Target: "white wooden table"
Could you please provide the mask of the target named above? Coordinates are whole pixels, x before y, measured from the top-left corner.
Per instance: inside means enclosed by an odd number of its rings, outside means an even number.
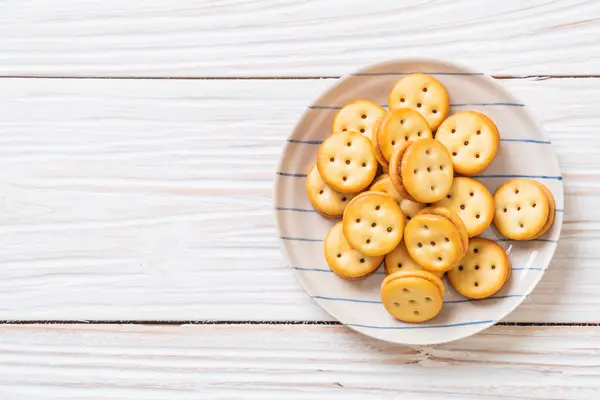
[[[0,320],[0,399],[213,399],[220,398],[297,399],[399,398],[406,399],[600,399],[600,11],[600,0],[471,1],[467,0],[413,1],[195,0],[0,0]],[[275,166],[285,140],[306,105],[342,75],[369,63],[404,57],[435,57],[461,63],[494,76],[534,111],[550,134],[560,161],[566,190],[565,223],[556,257],[533,295],[501,324],[473,337],[441,346],[409,348],[371,340],[340,326],[309,299],[284,263],[276,238],[271,197]]]

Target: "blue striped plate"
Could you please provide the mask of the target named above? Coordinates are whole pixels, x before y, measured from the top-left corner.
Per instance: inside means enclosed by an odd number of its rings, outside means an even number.
[[[552,146],[542,127],[525,105],[510,94],[495,80],[481,73],[444,62],[428,60],[403,60],[373,65],[341,79],[306,109],[286,143],[276,174],[274,203],[279,237],[285,258],[302,287],[321,307],[346,326],[370,336],[395,343],[418,345],[441,343],[462,338],[483,330],[504,318],[528,297],[543,275],[554,255],[562,226],[564,201],[562,179],[557,159]],[[305,175],[315,162],[318,146],[330,133],[333,117],[341,106],[358,99],[368,99],[385,106],[388,94],[395,82],[403,76],[413,72],[423,72],[433,75],[445,85],[451,98],[451,114],[463,110],[476,110],[484,113],[494,120],[500,131],[502,139],[498,155],[494,161],[478,178],[493,193],[500,184],[513,177],[524,177],[538,180],[546,185],[555,196],[557,212],[554,225],[544,237],[533,241],[519,242],[503,239],[490,227],[482,236],[498,241],[509,254],[514,269],[511,278],[499,293],[485,300],[472,301],[459,295],[448,284],[442,312],[434,319],[422,324],[410,324],[397,321],[386,312],[380,301],[380,285],[385,275],[382,269],[364,280],[353,282],[342,280],[330,272],[323,255],[323,239],[330,228],[336,221],[324,218],[314,211],[305,193]]]

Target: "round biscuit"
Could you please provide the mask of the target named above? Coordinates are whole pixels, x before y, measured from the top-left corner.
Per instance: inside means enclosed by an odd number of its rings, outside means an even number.
[[[457,267],[448,272],[448,279],[450,283],[458,292],[464,296],[475,299],[482,299],[490,296],[500,290],[509,277],[511,268],[509,259],[503,248],[493,241],[481,238],[473,238],[469,244],[469,249],[466,256],[462,259]]]
[[[427,280],[435,285],[438,289],[441,297],[443,298],[445,293],[445,286],[441,278],[436,274],[432,272],[424,270],[415,270],[411,271],[398,271],[386,276],[382,282],[381,288],[395,280],[404,278],[411,277],[421,278]]]
[[[493,195],[495,211],[493,223],[498,232],[507,238],[515,240],[529,240],[533,238],[543,230],[549,216],[550,207],[548,197],[542,188],[532,181],[526,179],[516,178],[508,181],[501,185]]]
[[[377,270],[383,260],[382,256],[373,257],[365,255],[356,250],[352,249],[344,236],[342,222],[340,221],[331,228],[324,241],[324,252],[326,261],[332,271],[337,275],[345,279],[352,280],[361,279],[371,274]]]
[[[434,139],[423,139],[418,141],[414,142],[406,149],[402,159],[400,167],[402,183],[412,198],[423,203],[432,203],[440,200],[445,197],[451,187],[454,175],[452,163],[449,155],[444,146]]]
[[[411,258],[425,269],[434,272],[443,272],[452,269],[460,260],[464,252],[463,247],[462,239],[455,225],[448,219],[442,216],[429,214],[418,214],[406,224],[404,235],[406,247]]]
[[[374,192],[365,192],[352,200],[347,207],[343,216],[343,229],[345,237],[353,248],[369,256],[382,256],[392,251],[402,240],[406,219],[399,206],[392,197],[382,193]]]
[[[401,163],[403,158],[406,151],[414,142],[412,141],[408,141],[403,144],[400,148],[398,148],[392,156],[389,166],[388,173],[394,186],[399,194],[405,198],[410,200],[414,202],[417,202],[408,192],[404,186],[402,179],[401,168]]]
[[[373,140],[373,128],[377,120],[385,114],[386,110],[374,102],[367,100],[357,100],[346,105],[341,108],[334,118],[332,129],[333,134],[346,131],[360,132],[364,136]]]
[[[378,164],[374,154],[374,149],[370,140],[358,133],[352,132],[342,132],[329,136],[319,147],[317,159],[317,166],[320,174],[324,181],[333,189],[342,193],[353,193],[361,191],[370,185],[376,175]]]
[[[546,195],[548,199],[549,205],[549,212],[548,217],[545,224],[538,234],[535,235],[534,238],[535,239],[542,237],[550,229],[554,222],[556,209],[554,196],[550,190],[546,186],[541,183],[536,181],[531,181],[538,185],[543,190]]]
[[[479,182],[471,178],[465,177],[455,177],[450,190],[447,196],[433,205],[438,206],[445,207],[458,214],[465,226],[469,237],[473,237],[482,233],[492,222],[494,215],[494,201],[492,196],[485,186]]]
[[[388,276],[396,272],[415,271],[425,271],[422,267],[411,258],[407,250],[404,242],[401,242],[393,251],[385,256],[384,263],[385,271]],[[440,278],[443,276],[444,272],[429,272]]]
[[[432,206],[421,209],[418,213],[421,214],[429,214],[441,216],[447,218],[455,227],[460,235],[462,247],[462,255],[466,254],[468,248],[469,238],[467,230],[465,225],[461,218],[456,213],[449,209],[445,207],[435,206]]]
[[[426,321],[433,318],[438,315],[441,310],[443,303],[443,299],[437,286],[429,280],[418,277],[409,276],[399,279],[395,279],[384,286],[381,291],[381,296],[382,302],[386,310],[395,318],[401,321],[414,323]]]
[[[377,143],[384,158],[389,162],[395,151],[408,141],[414,141],[433,137],[431,130],[426,120],[417,112],[413,110],[404,108],[393,110],[386,115],[378,128],[377,135]]]
[[[322,215],[328,217],[341,217],[343,212],[350,200],[354,198],[356,194],[346,194],[340,193],[334,190],[323,181],[315,164],[311,169],[307,175],[306,182],[306,187],[308,198],[314,209]]]
[[[407,75],[395,84],[389,95],[388,106],[390,110],[401,108],[410,108],[420,113],[427,121],[432,131],[436,130],[448,115],[450,104],[449,98],[446,90],[442,84],[436,79],[429,75],[418,73]]]
[[[392,183],[391,178],[386,174],[376,181],[369,189],[369,191],[380,192],[384,193],[394,198],[407,218],[408,219],[412,218],[419,210],[425,207],[425,204],[414,202],[405,198],[399,194],[395,187]]]
[[[465,111],[453,115],[446,119],[438,129],[435,138],[446,147],[448,151],[452,156],[452,163],[456,172],[463,175],[474,175],[479,173],[485,169],[494,159],[497,153],[500,143],[500,135],[496,126],[492,120],[484,114],[473,111]]]

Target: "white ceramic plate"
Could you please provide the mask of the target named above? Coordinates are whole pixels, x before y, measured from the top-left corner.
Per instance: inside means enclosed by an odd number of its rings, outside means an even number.
[[[304,113],[285,146],[277,172],[274,198],[278,231],[284,255],[297,279],[307,292],[321,307],[346,326],[373,337],[397,343],[417,345],[447,342],[468,336],[483,330],[504,318],[528,297],[545,272],[555,252],[562,224],[564,203],[562,178],[553,148],[543,129],[525,105],[513,97],[497,82],[486,75],[444,62],[428,60],[400,60],[373,65],[341,79],[312,104]],[[556,201],[556,218],[553,226],[544,237],[533,241],[520,242],[503,239],[490,227],[480,236],[496,240],[505,248],[511,259],[513,270],[511,278],[500,292],[487,299],[475,301],[464,298],[448,284],[442,311],[436,318],[421,324],[410,324],[397,321],[386,312],[380,300],[380,285],[385,275],[382,268],[366,279],[352,282],[341,279],[330,271],[323,256],[323,239],[336,220],[324,218],[314,211],[305,193],[305,175],[316,161],[318,145],[331,133],[332,119],[340,107],[354,100],[367,99],[386,106],[389,91],[397,80],[412,72],[423,72],[434,76],[446,87],[451,99],[450,114],[465,110],[475,110],[485,113],[497,124],[501,135],[501,144],[496,160],[477,178],[493,193],[500,184],[513,177],[533,178],[543,183],[552,191]]]

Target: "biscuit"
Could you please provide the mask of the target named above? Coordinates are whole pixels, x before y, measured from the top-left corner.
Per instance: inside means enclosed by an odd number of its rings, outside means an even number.
[[[373,135],[372,142],[374,147],[376,159],[386,174],[389,169],[389,164],[388,162],[382,153],[381,148],[378,142],[378,133],[382,123],[385,117],[385,115],[377,119],[373,127]]]
[[[500,136],[497,128],[493,121],[488,117],[481,113],[473,111],[465,111],[453,115],[446,119],[438,129],[435,136],[438,141],[443,144],[452,156],[452,162],[457,173],[464,175],[474,175],[484,170],[494,159],[497,153],[500,142]]]
[[[411,258],[425,269],[432,272],[443,272],[452,269],[460,260],[464,254],[463,241],[455,225],[448,219],[442,216],[430,214],[418,214],[406,224],[404,235],[406,247]]]
[[[482,233],[492,222],[494,215],[494,201],[492,196],[485,186],[479,182],[471,178],[465,177],[455,177],[450,190],[447,196],[433,205],[438,206],[445,207],[458,214],[464,223],[469,237],[473,237]]]
[[[327,263],[332,271],[337,275],[345,279],[352,280],[360,279],[368,276],[377,270],[383,260],[382,256],[373,257],[365,255],[356,250],[352,249],[348,243],[343,233],[343,225],[341,221],[331,228],[324,241],[324,252]]]
[[[491,240],[480,238],[473,238],[470,243],[468,253],[461,261],[457,267],[448,272],[448,279],[450,283],[458,292],[464,296],[475,299],[480,299],[488,297],[500,290],[509,277],[511,269],[509,258],[501,246]]]
[[[417,202],[408,192],[403,183],[401,171],[401,163],[405,153],[408,148],[412,145],[413,141],[408,141],[395,151],[390,161],[388,173],[392,182],[392,183],[397,191],[401,196],[414,202]]]
[[[456,213],[445,207],[436,206],[432,206],[421,209],[417,214],[429,214],[441,216],[447,218],[454,225],[458,232],[460,236],[463,250],[463,257],[466,252],[468,248],[469,239],[468,232],[464,223],[460,217]]]
[[[361,191],[370,185],[376,175],[378,164],[374,154],[374,150],[371,141],[359,134],[354,132],[342,132],[329,136],[319,147],[317,159],[317,166],[320,174],[324,181],[333,189],[341,193],[353,193]]]
[[[385,256],[384,265],[386,274],[389,275],[399,271],[421,271],[424,269],[411,258],[407,251],[405,243],[401,242],[393,251]],[[441,278],[445,272],[430,272]]]
[[[540,238],[542,236],[550,229],[554,222],[556,209],[555,208],[555,201],[552,193],[546,186],[541,183],[536,181],[531,181],[541,187],[548,199],[549,205],[549,212],[548,217],[545,224],[539,233],[534,236],[534,239]]]
[[[353,248],[369,256],[382,256],[392,251],[401,241],[406,222],[406,218],[395,200],[390,196],[376,192],[365,192],[352,200],[347,207],[343,216],[343,229],[345,237]]]
[[[401,196],[397,191],[392,183],[391,179],[388,174],[384,174],[374,183],[370,187],[369,191],[380,192],[384,193],[394,198],[407,218],[408,219],[412,218],[419,210],[425,207],[425,204],[420,203],[411,201]]]
[[[442,122],[447,117],[450,106],[449,98],[446,90],[442,84],[436,79],[431,76],[425,74],[415,73],[407,76],[398,81],[390,92],[388,102],[388,106],[391,111],[400,108],[410,108],[420,113],[427,121],[432,131],[436,131]]]
[[[325,183],[321,177],[315,164],[311,169],[307,175],[306,182],[306,187],[308,198],[314,209],[322,215],[328,217],[341,217],[343,212],[350,200],[354,198],[356,194],[343,194],[334,190]]]
[[[397,109],[388,113],[383,119],[377,131],[377,143],[384,158],[389,162],[395,151],[408,141],[414,141],[426,138],[432,138],[432,132],[426,120],[416,111],[409,109]]]
[[[532,239],[542,231],[549,217],[550,206],[548,197],[542,187],[533,181],[525,179],[516,178],[508,181],[501,185],[496,191],[493,196],[494,201],[495,213],[493,220],[493,224],[500,234],[510,239],[517,240],[528,240]]]
[[[401,162],[400,169],[403,185],[412,198],[421,203],[432,203],[440,200],[445,197],[451,187],[453,179],[453,169],[450,157],[446,149],[440,143],[433,139],[422,139],[411,144],[406,149]]]
[[[382,285],[381,292],[381,296],[382,302],[386,310],[395,318],[401,321],[408,322],[423,322],[433,318],[439,314],[443,304],[443,284],[439,278],[432,274],[425,271],[413,271],[411,272],[397,272],[387,277]]]
[[[334,118],[332,129],[333,134],[346,131],[359,132],[364,136],[373,140],[373,127],[378,119],[386,113],[386,110],[377,104],[367,100],[358,100],[348,104],[341,108]]]

